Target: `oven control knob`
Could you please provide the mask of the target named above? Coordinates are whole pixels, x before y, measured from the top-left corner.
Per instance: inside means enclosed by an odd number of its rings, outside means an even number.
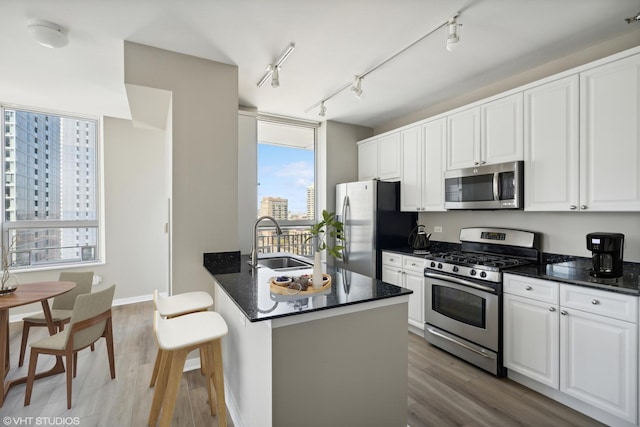
[[[430,267],[434,268],[436,267],[436,263],[432,261],[430,264]]]
[[[484,271],[480,273],[480,277],[485,278],[487,276],[486,271],[485,273]]]
[[[443,267],[442,263],[438,263],[437,268],[442,269]]]
[[[475,276],[477,272],[475,272],[477,271],[472,269],[470,272],[471,277],[472,276]]]
[[[459,270],[460,269],[456,266],[453,266],[452,271],[454,272],[458,272]]]

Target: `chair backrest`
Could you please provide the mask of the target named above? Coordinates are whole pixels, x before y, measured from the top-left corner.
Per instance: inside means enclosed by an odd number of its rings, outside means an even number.
[[[107,311],[111,308],[116,285],[115,284],[103,290],[95,292],[78,295],[76,301],[68,328],[71,332],[69,334],[75,330],[74,326],[84,321],[98,317]],[[84,348],[94,342],[101,337],[104,331],[107,319],[105,318],[99,322],[79,331],[73,335],[73,345],[74,349]]]
[[[93,272],[60,272],[59,281],[68,281],[75,282],[77,286],[75,288],[68,292],[55,297],[52,304],[52,309],[68,310],[72,310],[77,296],[83,294],[90,293],[94,274]]]

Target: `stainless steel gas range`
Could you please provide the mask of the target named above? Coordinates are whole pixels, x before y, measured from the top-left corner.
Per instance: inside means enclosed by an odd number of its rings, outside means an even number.
[[[434,253],[426,256],[427,261],[424,273],[426,279],[426,321],[424,335],[428,342],[498,376],[506,374],[502,362],[502,273],[510,268],[536,263],[539,259],[539,235],[534,232],[499,228],[485,228],[476,227],[460,229],[461,251]]]

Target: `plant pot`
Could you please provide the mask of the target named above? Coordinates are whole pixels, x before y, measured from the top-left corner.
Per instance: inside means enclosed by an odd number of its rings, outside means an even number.
[[[320,289],[323,285],[323,275],[321,259],[321,251],[316,251],[314,255],[314,262],[312,279],[312,283],[315,289]]]

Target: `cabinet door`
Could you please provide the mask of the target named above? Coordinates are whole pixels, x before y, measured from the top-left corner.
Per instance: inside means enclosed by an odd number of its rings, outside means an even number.
[[[599,211],[640,211],[640,128],[637,121],[640,116],[640,55],[635,55],[581,73],[580,89],[581,115],[580,153],[581,159],[581,203],[585,209]]]
[[[493,164],[512,161],[523,160],[523,97],[522,92],[481,105],[481,158],[488,164]]]
[[[525,210],[538,211],[560,211],[577,210],[579,205],[579,110],[578,89],[579,77],[574,75],[527,90],[524,94],[524,118],[525,200]]]
[[[423,184],[422,175],[424,165],[423,163],[421,130],[419,126],[401,131],[401,169],[400,206],[402,211],[418,211],[423,210],[422,197]]]
[[[424,281],[425,279],[423,274],[413,272],[404,270],[404,287],[405,287],[413,291],[409,298],[408,313],[409,321],[412,325],[422,329],[424,328],[424,306],[423,295]]]
[[[358,176],[359,180],[369,180],[378,178],[378,151],[377,140],[372,140],[358,145]]]
[[[504,326],[503,330],[504,350],[504,363],[506,367],[553,388],[559,389],[559,313],[556,305],[504,293]]]
[[[479,164],[481,160],[480,155],[480,112],[479,107],[475,107],[451,115],[447,117],[448,126],[447,163],[447,169],[451,170],[474,166]]]
[[[573,309],[566,309],[561,306],[560,333],[562,337],[560,347],[561,361],[560,370],[561,374],[560,389],[565,393],[632,423],[637,423],[637,386],[638,376],[637,341],[637,324],[626,322]]]
[[[400,170],[400,135],[399,132],[384,136],[378,139],[378,177],[382,180],[399,180],[401,175]]]
[[[382,281],[391,284],[398,286],[403,286],[402,280],[403,276],[402,275],[402,271],[400,267],[391,265],[384,265],[383,263],[382,270]]]
[[[423,151],[423,161],[422,202],[423,210],[430,211],[444,211],[444,181],[443,177],[445,161],[446,141],[446,118],[442,118],[422,125],[423,133],[423,139],[422,143]]]

